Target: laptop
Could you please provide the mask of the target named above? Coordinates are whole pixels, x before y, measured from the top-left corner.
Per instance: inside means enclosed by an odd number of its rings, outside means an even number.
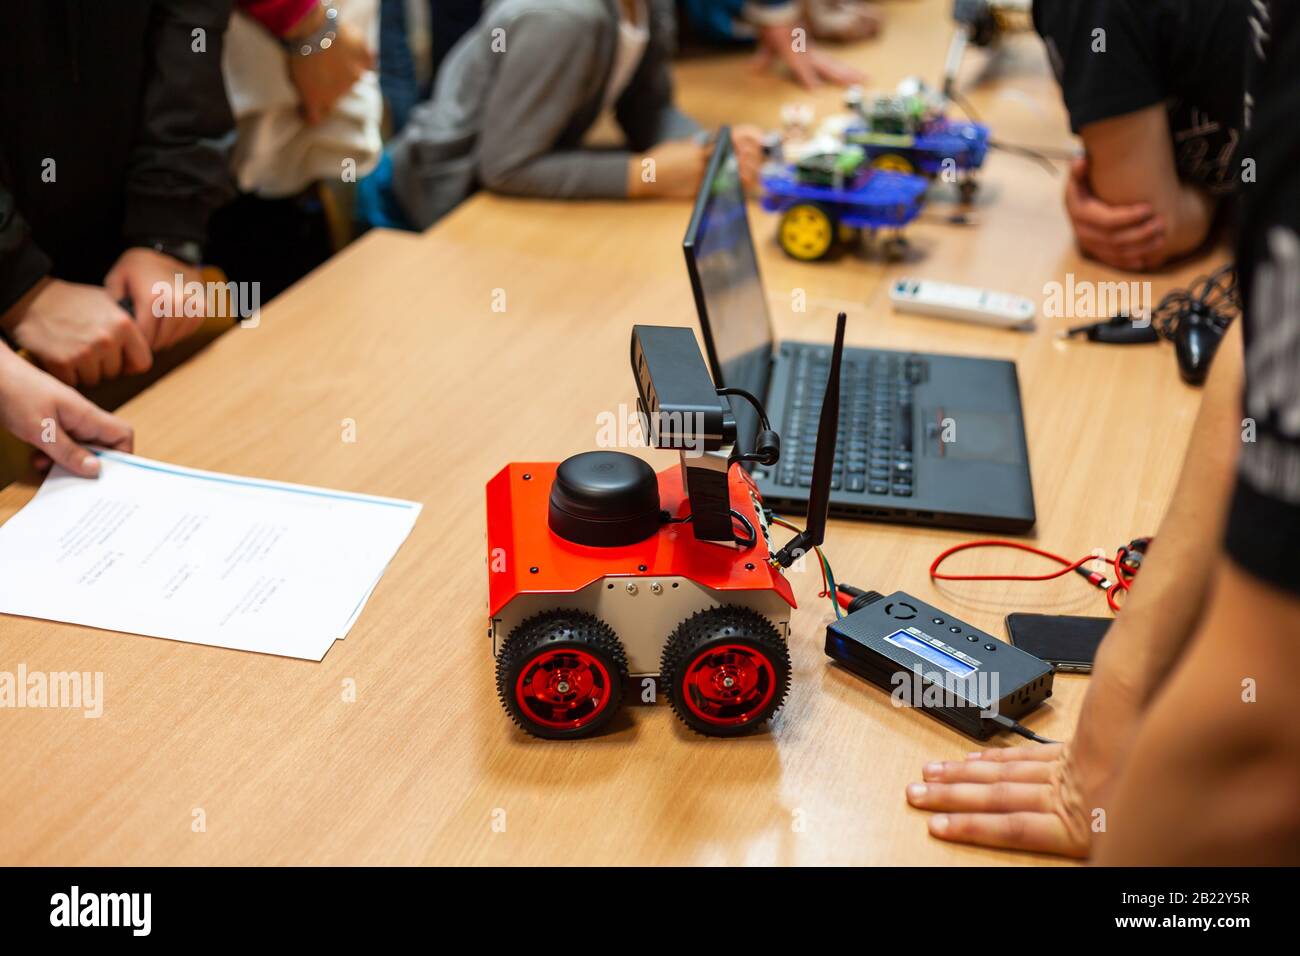
[[[1014,363],[1003,360],[860,348],[844,350],[840,418],[829,512],[834,516],[1014,533],[1029,531],[1036,519],[1017,373]],[[806,514],[819,412],[830,359],[829,344],[775,341],[728,129],[721,130],[683,242],[705,347],[717,386],[744,389],[760,399],[782,441],[780,461],[771,468],[751,467],[765,502],[778,509]],[[751,450],[760,421],[748,402],[732,400],[740,449]]]

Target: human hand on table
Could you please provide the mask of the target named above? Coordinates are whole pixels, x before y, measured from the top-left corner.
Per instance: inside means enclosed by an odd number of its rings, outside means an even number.
[[[80,394],[11,352],[8,348],[0,346],[0,426],[35,448],[34,463],[43,471],[53,461],[82,477],[95,477],[99,472],[99,460],[79,443],[84,442],[129,452],[133,447],[133,432],[131,426],[123,420],[101,409]]]
[[[818,87],[824,82],[844,86],[864,83],[867,77],[861,71],[814,49],[805,34],[800,44],[796,45],[792,24],[762,26],[758,28],[758,47],[754,62],[756,71],[765,71],[778,61],[786,66],[798,84],[808,89]]]
[[[1089,256],[1114,267],[1134,271],[1150,268],[1148,264],[1160,258],[1166,241],[1166,224],[1148,202],[1112,206],[1093,195],[1088,179],[1087,159],[1080,157],[1072,161],[1066,186],[1065,204],[1079,247]]]
[[[1140,697],[1134,677],[1121,661],[1104,667],[1104,643],[1081,711],[1074,738],[1066,744],[1034,744],[986,750],[970,754],[965,760],[926,763],[922,772],[923,782],[909,785],[905,794],[911,806],[935,813],[928,820],[929,834],[947,841],[1081,858],[1089,856],[1104,828],[1106,800],[1115,782],[1140,718]]]
[[[1089,256],[1111,266],[1131,271],[1151,270],[1198,247],[1208,235],[1212,224],[1215,206],[1213,200],[1191,185],[1180,182],[1167,201],[1168,210],[1162,214],[1151,203],[1143,202],[1121,205],[1108,204],[1093,194],[1089,184],[1087,159],[1080,157],[1072,162],[1066,187],[1065,204],[1079,247]]]
[[[133,306],[135,325],[153,353],[165,350],[197,331],[204,321],[207,297],[203,296],[202,304],[186,302],[185,286],[190,283],[202,283],[202,275],[199,269],[171,256],[146,248],[138,247],[125,250],[105,278],[105,289],[116,301],[129,300]]]
[[[152,353],[148,342],[129,314],[120,307],[112,294],[104,288],[47,278],[38,283],[0,319],[17,344],[28,351],[47,371],[68,385],[93,385],[123,373],[145,372],[152,364]]]

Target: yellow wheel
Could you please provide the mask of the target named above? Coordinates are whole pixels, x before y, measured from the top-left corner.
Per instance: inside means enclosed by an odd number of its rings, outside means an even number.
[[[821,259],[829,252],[836,234],[835,226],[825,210],[816,205],[802,203],[790,207],[782,217],[779,230],[780,245],[787,254],[796,259],[806,261]]]
[[[887,152],[876,157],[872,161],[872,167],[881,170],[910,174],[914,172],[913,164],[902,155]]]

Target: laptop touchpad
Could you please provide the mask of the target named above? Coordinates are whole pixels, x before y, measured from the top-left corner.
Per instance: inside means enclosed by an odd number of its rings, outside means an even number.
[[[1022,460],[1018,423],[1015,416],[1005,413],[966,410],[949,407],[924,408],[920,440],[926,457],[1016,463]]]

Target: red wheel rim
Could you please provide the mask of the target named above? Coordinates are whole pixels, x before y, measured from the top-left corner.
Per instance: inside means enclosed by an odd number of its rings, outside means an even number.
[[[539,725],[556,729],[579,729],[592,723],[607,707],[612,693],[612,684],[608,670],[597,657],[581,649],[565,648],[543,651],[530,660],[520,672],[515,689],[516,700],[527,717]]]
[[[692,713],[703,720],[718,726],[733,726],[745,724],[759,715],[770,702],[776,690],[776,674],[771,659],[755,648],[739,644],[727,644],[713,647],[699,653],[687,667],[681,684],[683,700]]]

